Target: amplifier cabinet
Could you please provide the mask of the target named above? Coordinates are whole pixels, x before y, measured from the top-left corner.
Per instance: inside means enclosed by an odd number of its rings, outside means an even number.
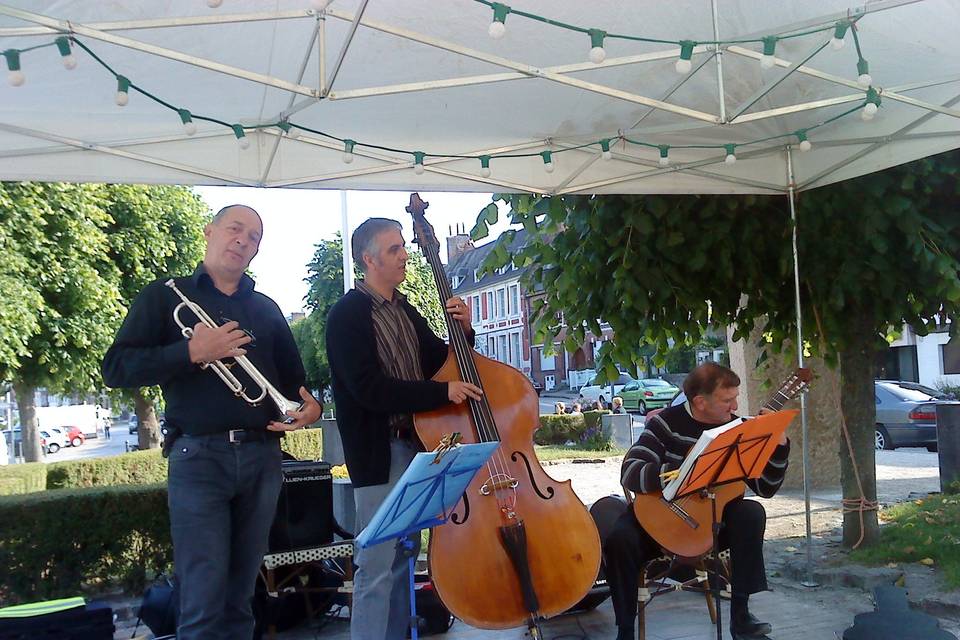
[[[330,543],[334,538],[331,465],[325,462],[287,460],[282,463],[283,481],[276,512],[269,539],[269,554]]]

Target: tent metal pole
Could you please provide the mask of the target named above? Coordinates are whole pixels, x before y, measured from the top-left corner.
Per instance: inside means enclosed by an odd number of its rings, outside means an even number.
[[[806,406],[806,390],[800,394],[800,402],[802,433],[802,450],[803,488],[805,507],[806,559],[806,575],[801,584],[808,587],[818,586],[813,577],[812,533],[810,495],[809,435]],[[799,266],[797,243],[797,224],[795,202],[796,188],[792,160],[792,148],[788,144],[785,148],[786,159],[788,195],[792,228],[792,250],[794,273],[796,322],[797,326],[797,359],[798,367],[803,367],[804,363],[803,353],[802,318],[800,295]]]
[[[354,285],[351,240],[349,229],[347,198],[347,190],[340,190],[341,202],[341,207],[342,229],[341,235],[342,243],[343,281],[344,293],[350,291]]]
[[[719,118],[721,123],[727,123],[727,118],[725,104],[725,93],[723,71],[723,52],[721,47],[717,44],[716,49],[716,56],[717,78],[719,106]],[[719,28],[719,20],[717,4],[717,0],[711,0],[712,18],[713,33],[715,41],[720,41]]]

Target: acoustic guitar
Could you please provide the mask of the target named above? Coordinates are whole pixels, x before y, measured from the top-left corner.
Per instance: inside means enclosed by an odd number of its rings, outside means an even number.
[[[711,499],[699,493],[682,497],[672,501],[666,500],[660,492],[635,495],[633,503],[634,514],[643,528],[662,548],[683,558],[696,558],[708,552],[713,547],[713,536],[711,528],[713,507]],[[774,395],[762,407],[776,412],[806,388],[812,378],[811,370],[799,367],[781,384]],[[746,485],[742,482],[735,482],[714,487],[718,518],[727,503],[743,495]]]

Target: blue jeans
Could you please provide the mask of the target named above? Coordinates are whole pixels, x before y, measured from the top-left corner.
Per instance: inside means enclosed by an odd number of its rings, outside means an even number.
[[[273,521],[282,480],[280,441],[272,437],[262,442],[230,443],[220,434],[211,436],[181,436],[171,447],[168,472],[168,497],[174,553],[175,570],[180,583],[180,615],[177,640],[241,640],[253,638],[254,624],[251,603],[258,571],[267,548],[269,531]]]
[[[351,618],[351,640],[404,640],[409,623],[409,577],[407,557],[397,549],[396,541],[389,541],[365,549],[355,548],[355,563],[357,567],[354,578]],[[356,521],[355,530],[358,534],[369,522],[376,511],[412,460],[418,451],[408,442],[399,440],[391,440],[391,464],[389,480],[386,484],[355,488],[354,495],[356,510]],[[420,537],[418,532],[409,537],[415,544],[414,553],[419,553]]]

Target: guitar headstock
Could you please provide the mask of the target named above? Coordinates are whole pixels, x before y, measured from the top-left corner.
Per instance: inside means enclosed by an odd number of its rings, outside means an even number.
[[[418,193],[412,193],[410,197],[410,204],[405,208],[407,212],[411,214],[413,219],[414,241],[418,244],[425,255],[428,255],[434,252],[439,255],[440,244],[435,234],[434,227],[425,219],[425,210],[429,207],[429,203],[422,200]]]
[[[781,385],[777,393],[785,397],[785,401],[794,398],[807,389],[813,378],[812,371],[808,368],[797,368]]]

